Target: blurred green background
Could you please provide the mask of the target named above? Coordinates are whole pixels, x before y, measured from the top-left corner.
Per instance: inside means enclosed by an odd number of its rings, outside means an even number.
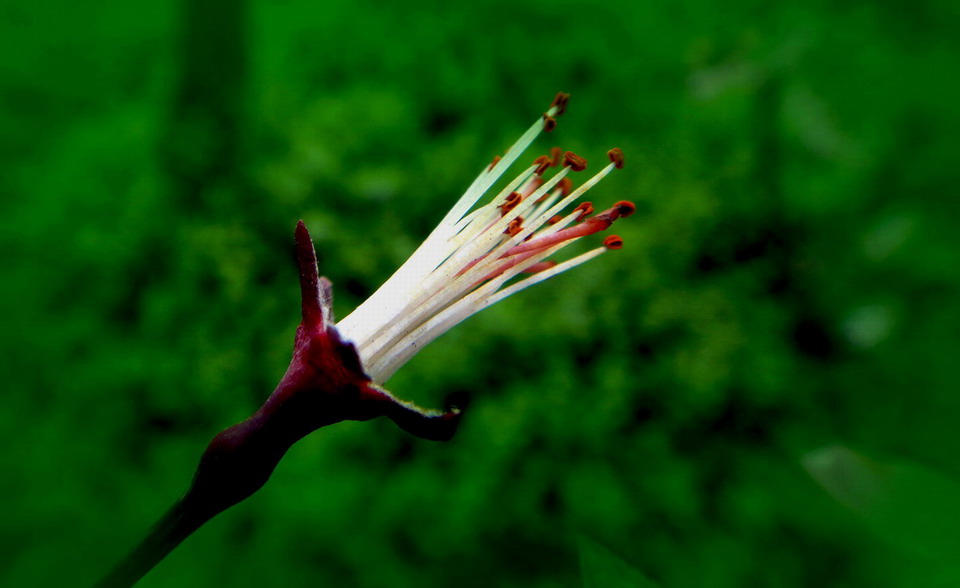
[[[573,96],[556,132],[539,140],[531,158],[556,143],[598,162],[613,145],[625,150],[627,165],[590,194],[599,207],[627,197],[638,202],[638,214],[616,226],[626,248],[483,312],[419,355],[387,384],[399,396],[438,407],[451,392],[473,399],[459,435],[447,445],[413,439],[385,420],[331,426],[297,444],[259,495],[213,520],[150,574],[142,586],[960,586],[960,384],[960,246],[958,184],[960,10],[956,2],[602,2],[387,3],[334,1],[13,2],[0,5],[0,238],[2,337],[0,585],[10,586],[88,585],[116,563],[186,487],[201,451],[213,434],[253,412],[286,369],[299,310],[291,237],[297,218],[307,221],[343,317],[400,264],[485,164],[534,120],[560,89]]]

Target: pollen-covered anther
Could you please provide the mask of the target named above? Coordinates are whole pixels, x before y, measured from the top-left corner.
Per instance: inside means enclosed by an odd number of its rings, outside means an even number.
[[[553,225],[561,221],[564,217],[560,215],[554,215],[554,216],[547,220],[547,224],[552,225]]]
[[[491,171],[501,159],[501,155],[496,155],[488,166],[487,171]]]
[[[559,184],[561,191],[561,195],[564,197],[568,196],[572,192],[573,186],[573,182],[569,177],[564,177]]]
[[[581,221],[588,216],[594,212],[594,209],[592,203],[588,201],[585,201],[578,205],[572,212],[580,212],[576,219],[577,222]]]
[[[544,112],[543,118],[544,124],[544,132],[552,132],[556,128],[557,122],[555,118],[551,116]]]
[[[554,164],[549,156],[541,155],[534,160],[533,164],[538,166],[534,173],[538,176],[540,176],[548,169]]]
[[[504,201],[505,202],[497,207],[501,209],[501,216],[505,216],[507,214],[520,203],[523,199],[522,195],[517,192],[511,192]]]
[[[508,235],[513,236],[517,234],[522,231],[523,227],[522,225],[523,221],[523,216],[519,216],[510,221],[504,233]]]
[[[569,93],[558,92],[550,106],[551,108],[556,107],[557,110],[555,116],[559,117],[564,113],[568,102],[570,97]]]
[[[624,165],[624,156],[622,150],[619,148],[614,148],[608,151],[607,155],[610,161],[614,164],[616,169],[622,169]]]
[[[563,150],[559,147],[555,146],[550,149],[550,155],[553,167],[559,166],[561,163],[563,155]]]
[[[587,167],[587,160],[570,151],[565,151],[563,157],[563,167],[570,167],[574,171],[584,171]]]
[[[620,236],[611,234],[606,237],[603,242],[604,247],[608,249],[613,250],[621,249],[623,245],[623,240]]]
[[[635,212],[636,208],[635,204],[629,201],[620,201],[614,204],[614,208],[616,208],[618,212],[620,217],[625,218],[631,216]]]

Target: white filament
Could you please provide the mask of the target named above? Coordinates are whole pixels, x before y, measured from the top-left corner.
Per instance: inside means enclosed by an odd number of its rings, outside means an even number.
[[[336,325],[342,335],[355,343],[366,370],[375,383],[383,383],[401,366],[426,345],[473,314],[525,288],[545,280],[591,259],[606,250],[600,247],[502,288],[506,282],[577,239],[570,239],[539,251],[497,274],[499,270],[510,264],[509,250],[529,237],[551,234],[573,221],[576,215],[570,214],[561,222],[537,232],[548,220],[567,207],[609,173],[615,166],[609,165],[564,198],[557,186],[570,170],[565,167],[536,189],[504,215],[499,208],[514,191],[527,192],[534,186],[536,165],[525,169],[485,205],[470,212],[476,203],[541,132],[544,122],[538,119],[504,155],[496,164],[484,169],[446,216],[408,260],[368,299]],[[516,235],[504,235],[511,222],[528,212],[530,216]],[[554,106],[546,114],[556,114]]]

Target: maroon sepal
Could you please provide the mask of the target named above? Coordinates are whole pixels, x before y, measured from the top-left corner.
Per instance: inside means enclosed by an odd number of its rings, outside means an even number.
[[[301,220],[296,227],[296,248],[301,290],[302,321],[297,330],[291,363],[274,392],[250,418],[219,433],[210,443],[202,457],[191,487],[183,501],[212,516],[252,495],[265,483],[282,457],[293,443],[317,429],[345,420],[367,420],[380,416],[388,417],[404,430],[416,436],[431,440],[449,440],[455,434],[462,414],[455,408],[445,412],[425,411],[412,404],[399,400],[372,382],[364,370],[355,346],[342,338],[333,322],[331,283],[318,275],[315,251],[307,229]]]

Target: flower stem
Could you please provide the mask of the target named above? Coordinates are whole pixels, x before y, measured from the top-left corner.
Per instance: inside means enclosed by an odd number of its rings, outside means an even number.
[[[153,527],[147,536],[134,551],[129,554],[116,568],[96,585],[97,588],[123,588],[132,586],[151,570],[184,540],[206,522],[211,517],[204,515],[189,503],[185,497],[177,502]]]

